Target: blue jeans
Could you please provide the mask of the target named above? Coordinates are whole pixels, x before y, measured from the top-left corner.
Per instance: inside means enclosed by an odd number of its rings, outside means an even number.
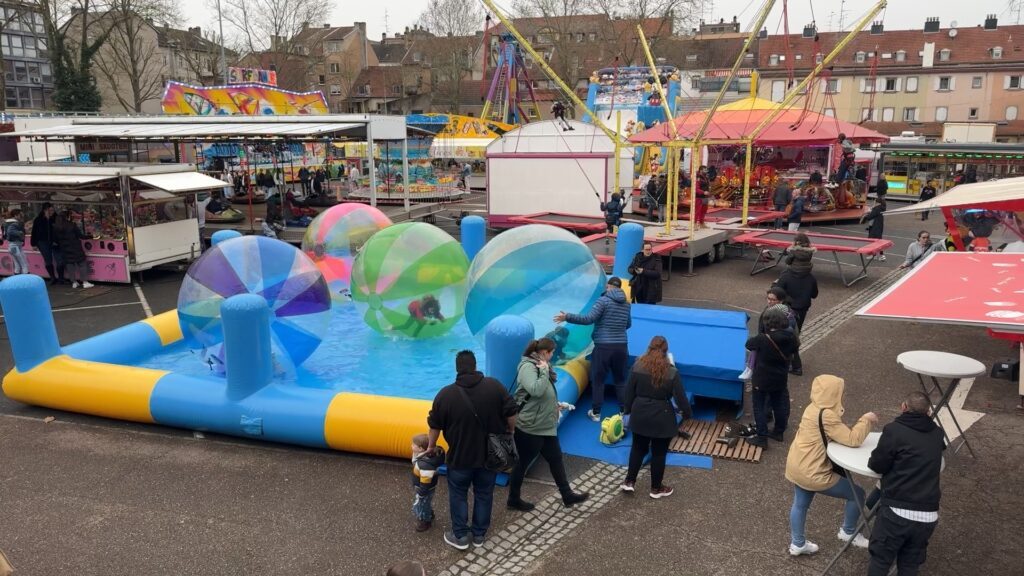
[[[845,478],[841,478],[839,482],[830,488],[817,492],[806,490],[794,484],[794,499],[790,514],[791,534],[791,543],[799,548],[805,544],[805,529],[807,513],[815,494],[821,494],[846,500],[842,530],[849,535],[854,534],[860,514],[860,508],[851,489],[851,482]],[[857,496],[862,503],[864,500],[864,490],[857,486]]]
[[[468,525],[469,511],[468,492],[471,485],[473,489],[474,499],[472,522],[472,535],[477,536],[485,536],[491,522],[492,502],[497,473],[483,468],[471,469],[449,469],[447,475],[449,490],[449,503],[452,526],[452,531],[457,538],[461,538],[471,531]]]
[[[422,521],[434,521],[434,513],[432,504],[436,486],[432,486],[420,484],[414,487],[415,492],[415,496],[413,504],[413,512],[416,519]]]
[[[9,252],[13,261],[13,274],[25,274],[29,272],[28,262],[23,250],[23,243],[9,242]]]

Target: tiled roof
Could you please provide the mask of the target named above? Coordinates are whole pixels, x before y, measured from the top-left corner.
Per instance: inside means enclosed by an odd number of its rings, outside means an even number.
[[[353,83],[353,87],[349,94],[349,99],[386,98],[399,98],[405,95],[393,92],[392,87],[397,84],[401,86],[403,70],[401,66],[370,66],[361,71]],[[364,92],[362,87],[369,85],[369,92]]]
[[[980,27],[958,29],[955,38],[949,35],[949,27],[933,33],[926,33],[922,30],[907,30],[885,31],[881,34],[872,34],[868,31],[862,31],[856,36],[833,63],[835,70],[855,68],[862,69],[869,67],[873,59],[869,54],[879,52],[878,68],[921,67],[923,59],[920,54],[926,43],[935,43],[934,67],[976,64],[1004,64],[1012,62],[1024,63],[1024,25],[1005,25],[993,30],[986,30]],[[819,43],[816,50],[815,39],[791,34],[789,38],[796,69],[810,69],[814,62],[815,53],[819,51],[826,55],[846,34],[838,32],[824,32],[819,34]],[[782,62],[775,66],[768,65],[771,55],[786,55],[785,35],[774,35],[760,40],[759,57],[760,69],[770,75],[773,70],[786,71],[786,64]],[[1002,47],[1002,59],[994,59],[990,50],[995,47]],[[940,50],[950,49],[948,61],[940,61]],[[857,52],[865,53],[865,62],[855,62]],[[895,54],[899,51],[905,51],[905,60],[898,61]],[[801,55],[802,59],[796,60],[796,55]]]
[[[666,64],[675,66],[685,71],[694,70],[729,69],[732,67],[744,44],[745,38],[718,38],[706,37],[702,39],[677,37],[672,37],[659,40],[655,49],[658,57],[664,58]],[[757,42],[751,45],[751,52],[754,57],[745,61],[744,68],[752,68],[757,59]]]
[[[294,44],[301,44],[310,47],[327,40],[342,40],[356,28],[353,25],[346,27],[308,27],[296,34],[290,41]]]

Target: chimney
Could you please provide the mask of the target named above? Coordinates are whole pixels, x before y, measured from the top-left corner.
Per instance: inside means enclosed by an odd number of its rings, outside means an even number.
[[[188,30],[190,33],[198,37],[202,37],[201,31],[201,27],[196,26],[198,27],[190,27]]]
[[[737,16],[733,16],[732,21],[732,23],[737,23]]]
[[[386,42],[387,38],[387,34],[386,32],[382,32],[381,41],[382,43]]]
[[[940,22],[938,17],[930,17],[926,19],[924,30],[925,33],[937,33],[940,29]]]
[[[758,35],[759,40],[760,39],[766,39],[768,36],[768,32],[767,28],[762,28]]]
[[[324,23],[323,26],[324,29],[330,29],[331,27],[332,26],[328,23]]]
[[[366,22],[354,22],[354,27],[361,32],[360,36],[362,37],[360,53],[360,62],[361,66],[360,70],[365,70],[368,66],[367,40],[366,31]]]
[[[998,22],[997,15],[993,14],[988,14],[984,22],[984,30],[996,30],[998,27]]]
[[[871,26],[870,33],[872,35],[882,35],[884,28],[883,22],[879,21],[874,21]]]
[[[813,38],[816,34],[816,29],[815,24],[811,23],[813,24],[808,24],[804,26],[802,34],[802,38]]]

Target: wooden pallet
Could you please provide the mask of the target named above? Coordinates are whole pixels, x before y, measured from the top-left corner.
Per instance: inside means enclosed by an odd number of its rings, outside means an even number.
[[[755,463],[760,461],[763,449],[750,444],[739,438],[731,449],[725,444],[715,442],[722,435],[727,422],[699,420],[692,419],[686,421],[683,429],[691,434],[691,438],[687,440],[680,437],[673,438],[668,450],[675,452],[716,457]]]

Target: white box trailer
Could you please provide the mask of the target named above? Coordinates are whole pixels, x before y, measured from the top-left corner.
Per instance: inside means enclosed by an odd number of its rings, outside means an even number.
[[[615,142],[594,125],[569,120],[572,130],[565,130],[555,121],[542,121],[528,124],[508,132],[491,143],[486,149],[487,175],[487,209],[489,225],[493,227],[515,226],[512,217],[549,212],[586,216],[601,216],[600,204],[608,199],[613,192],[622,191],[627,200],[633,188],[633,147],[619,148],[619,180],[615,183]],[[631,202],[626,201],[626,212],[631,211]]]

